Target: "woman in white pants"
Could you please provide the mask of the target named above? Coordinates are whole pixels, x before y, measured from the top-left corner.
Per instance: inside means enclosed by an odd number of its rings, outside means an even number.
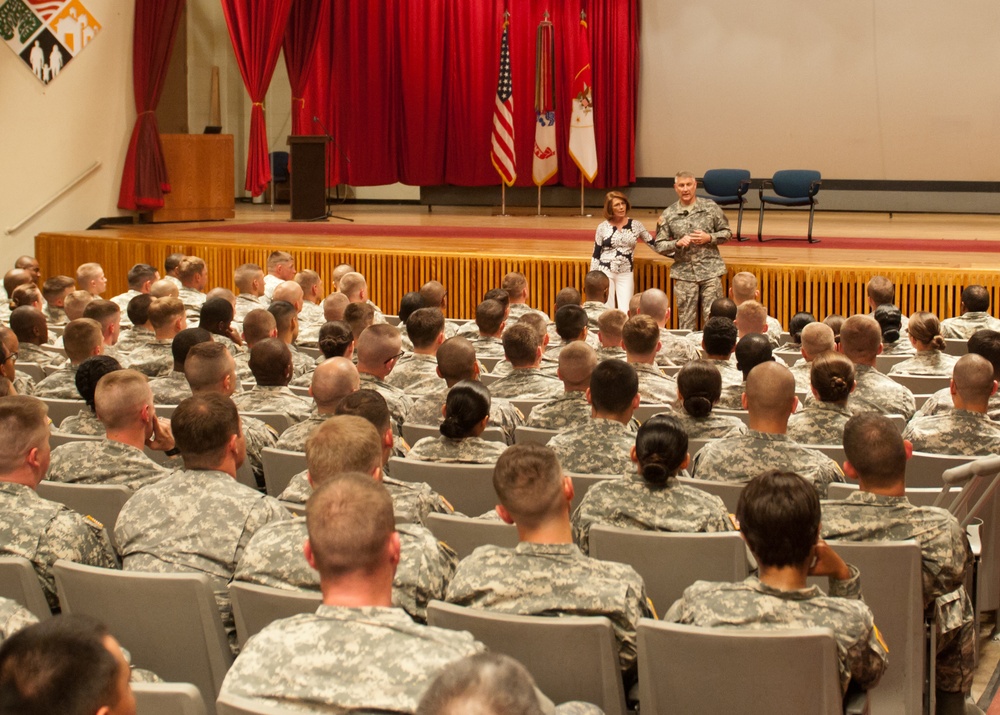
[[[634,292],[633,265],[634,250],[640,238],[652,247],[654,239],[640,222],[628,217],[631,206],[626,196],[617,190],[607,193],[604,208],[605,220],[597,227],[591,270],[599,270],[608,275],[611,284],[606,305],[609,309],[617,308],[627,313],[629,302]]]

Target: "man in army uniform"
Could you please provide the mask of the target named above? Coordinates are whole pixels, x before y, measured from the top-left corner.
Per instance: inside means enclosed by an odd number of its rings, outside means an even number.
[[[740,272],[735,274],[730,282],[729,296],[738,308],[746,301],[760,301],[761,297],[756,276],[748,272]],[[783,328],[779,321],[769,315],[765,308],[764,315],[766,326],[765,333],[774,348],[778,347]]]
[[[424,283],[419,290],[423,303],[422,307],[439,309],[443,315],[447,315],[448,309],[448,291],[440,281],[435,280],[431,280]],[[457,325],[452,321],[446,320],[444,329],[446,338],[454,337],[457,333],[458,329]]]
[[[478,328],[478,336],[468,336],[476,353],[479,358],[504,358],[502,338],[507,318],[507,309],[500,301],[492,299],[486,299],[477,306],[474,325]],[[459,334],[465,334],[460,329]]]
[[[883,414],[900,414],[908,421],[915,413],[915,402],[911,391],[881,373],[875,367],[877,355],[882,352],[881,328],[875,319],[868,316],[854,315],[847,319],[841,328],[839,350],[854,362],[856,371],[856,388],[850,397],[848,405],[853,414],[869,411],[874,411]]]
[[[363,274],[355,272],[349,272],[342,277],[338,284],[338,290],[346,295],[351,303],[359,303],[367,305],[371,307],[373,311],[373,324],[385,324],[386,322],[383,312],[369,299],[367,280]]]
[[[536,405],[529,415],[525,426],[542,429],[563,431],[589,423],[592,409],[586,397],[586,392],[590,386],[592,373],[598,363],[597,354],[589,345],[582,341],[577,341],[565,347],[559,354],[559,365],[557,375],[564,385],[564,394],[548,402]]]
[[[97,384],[94,397],[97,416],[107,431],[106,440],[91,442],[74,441],[61,445],[52,451],[48,479],[55,482],[86,484],[120,484],[135,490],[158,481],[169,475],[173,471],[153,461],[142,451],[145,446],[170,453],[176,447],[169,426],[158,419],[155,412],[152,393],[145,376],[134,370],[118,370],[104,376]]]
[[[656,356],[656,363],[662,366],[681,365],[699,358],[697,349],[687,341],[671,332],[665,327],[670,316],[670,304],[669,297],[661,290],[653,288],[642,292],[639,302],[639,313],[651,317],[656,323],[659,329],[661,346]]]
[[[1000,320],[992,316],[988,312],[990,308],[990,292],[982,285],[969,285],[962,291],[962,315],[942,320],[940,326],[941,334],[944,338],[959,339],[968,339],[979,330],[1000,330]]]
[[[269,254],[266,265],[268,274],[264,277],[264,301],[265,305],[271,301],[274,291],[282,282],[292,280],[296,271],[294,257],[286,251],[275,250]]]
[[[357,363],[361,388],[375,390],[386,399],[394,424],[394,432],[398,435],[414,402],[399,388],[389,384],[386,380],[403,354],[399,332],[395,327],[383,323],[366,328],[356,339],[355,350],[358,357]]]
[[[33,564],[50,608],[58,608],[58,603],[52,566],[58,559],[107,568],[117,568],[117,559],[101,524],[92,518],[79,515],[63,505],[40,498],[34,490],[46,475],[50,460],[49,423],[46,406],[36,398],[18,395],[0,398],[0,432],[4,437],[0,442],[0,554],[25,558]]]
[[[192,347],[185,362],[185,375],[193,394],[216,393],[230,398],[240,386],[233,357],[219,342],[204,342]],[[262,450],[267,447],[275,447],[278,436],[274,429],[261,420],[248,416],[242,416],[240,421],[246,448],[246,455],[258,485],[262,487],[264,483]]]
[[[373,424],[360,417],[343,415],[331,417],[313,432],[306,443],[309,485],[314,489],[344,473],[360,473],[369,475],[377,482],[381,482],[382,440]],[[393,603],[421,622],[426,622],[426,607],[430,600],[443,598],[446,586],[459,561],[453,550],[443,545],[424,527],[415,523],[397,524],[402,547],[401,558],[394,580]],[[306,537],[306,522],[302,519],[272,523],[259,531],[251,540],[236,569],[234,580],[278,588],[309,590],[320,590],[319,575],[306,563],[301,546]]]
[[[993,367],[993,380],[1000,380],[1000,332],[991,330],[978,330],[968,341],[968,353],[980,355],[989,361]],[[930,396],[915,414],[914,418],[950,411],[954,406],[949,388],[944,388]],[[987,413],[993,421],[1000,421],[1000,390],[989,397]]]
[[[869,280],[866,288],[867,302],[870,309],[868,316],[873,316],[876,309],[881,306],[886,306],[898,309],[895,303],[895,291],[894,284],[887,278],[883,276],[875,276]],[[901,324],[900,337],[905,341],[907,336],[908,318],[905,314],[901,314]]]
[[[959,359],[955,366],[950,386],[950,393],[955,407],[951,411],[922,417],[916,416],[910,421],[903,433],[903,438],[909,440],[916,451],[940,454],[971,456],[987,456],[1000,453],[1000,424],[992,421],[987,414],[990,397],[997,392],[997,382],[994,378],[993,367],[985,358],[975,354],[966,354]]]
[[[768,338],[772,348],[777,347],[767,334],[766,311],[763,305],[753,299],[743,302],[737,310],[737,316],[734,322],[738,330],[739,339],[750,334],[763,334]]]
[[[742,373],[734,365],[734,353],[738,338],[738,329],[732,320],[722,317],[711,317],[705,324],[701,342],[701,346],[705,356],[704,360],[713,365],[719,370],[723,387],[741,385],[744,379]]]
[[[510,399],[545,399],[557,396],[562,393],[562,384],[555,376],[541,370],[544,340],[535,329],[526,323],[519,322],[507,328],[502,338],[506,360],[511,366],[511,372],[488,386],[492,396]]]
[[[238,292],[234,312],[234,322],[241,326],[248,313],[256,309],[262,309],[266,307],[266,299],[263,299],[264,293],[264,273],[260,266],[254,263],[248,263],[240,266],[234,271],[234,283]]]
[[[293,392],[287,387],[293,374],[292,357],[287,345],[277,338],[267,338],[256,343],[250,351],[249,366],[257,383],[251,390],[235,395],[233,400],[239,410],[245,412],[277,412],[285,414],[295,422],[300,422],[309,418],[313,408],[312,401]]]
[[[623,327],[628,318],[625,312],[615,309],[604,311],[598,320],[597,335],[599,346],[597,350],[598,360],[613,359],[628,360],[622,342],[622,333]]]
[[[202,393],[186,399],[174,411],[171,423],[174,439],[183,459],[184,469],[137,492],[123,507],[115,528],[115,535],[125,570],[167,573],[186,572],[205,573],[212,582],[218,607],[231,644],[236,645],[228,587],[238,561],[251,537],[265,525],[291,516],[276,500],[237,482],[235,476],[245,457],[245,446],[238,412],[230,399],[220,394]]]
[[[436,355],[440,346],[445,341],[445,321],[443,313],[437,308],[421,308],[412,312],[406,320],[406,329],[413,348],[412,353],[401,357],[389,375],[385,378],[387,383],[403,391],[406,395],[414,398],[440,390],[444,384],[437,372],[437,362]]]
[[[794,444],[786,435],[788,419],[797,405],[794,380],[784,363],[766,362],[753,368],[749,374],[743,399],[744,408],[749,411],[749,432],[744,435],[736,435],[710,442],[698,452],[693,462],[692,475],[698,479],[731,482],[746,482],[766,470],[776,468],[785,471],[794,471],[812,483],[819,495],[825,498],[829,482],[843,481],[842,471],[836,463],[821,452]]]
[[[137,263],[130,268],[127,275],[128,291],[115,296],[110,300],[118,305],[122,314],[126,313],[129,302],[136,296],[149,293],[152,284],[161,279],[158,272],[151,264]],[[123,321],[126,325],[130,324],[125,317]]]
[[[339,712],[350,710],[414,713],[420,696],[439,671],[452,662],[485,649],[467,633],[418,625],[401,609],[392,608],[393,581],[401,556],[401,541],[394,524],[391,499],[385,489],[366,475],[347,474],[327,480],[310,498],[307,508],[308,539],[305,546],[305,558],[318,573],[324,603],[315,612],[273,622],[247,643],[223,682],[220,697],[238,696],[272,704],[306,704]]]
[[[249,312],[245,318],[243,324],[242,336],[246,349],[234,357],[239,378],[241,382],[254,382],[253,374],[249,367],[249,359],[253,346],[262,340],[277,337],[277,328],[274,316],[265,309],[256,309]]]
[[[80,396],[76,388],[75,377],[80,364],[89,357],[103,354],[103,341],[100,324],[94,320],[86,318],[80,318],[69,323],[64,330],[63,337],[64,348],[69,360],[69,365],[51,374],[35,386],[34,394],[38,397],[61,399],[79,399]]]
[[[905,495],[905,469],[912,449],[886,417],[872,413],[851,417],[844,430],[845,468],[848,477],[859,480],[860,490],[845,500],[824,502],[822,512],[822,537],[828,539],[855,541],[899,541],[913,539],[920,545],[923,564],[924,609],[933,617],[937,631],[937,713],[965,713],[964,700],[971,687],[976,663],[977,636],[972,605],[964,586],[973,558],[964,531],[956,519],[944,509],[913,506]]]
[[[155,334],[149,319],[149,309],[154,299],[151,294],[141,294],[130,301],[126,309],[126,313],[131,326],[128,330],[122,333],[116,346],[121,353],[129,354],[138,348],[155,340]]]
[[[750,333],[739,340],[734,351],[736,366],[743,378],[739,384],[724,384],[717,407],[724,409],[738,410],[743,409],[743,394],[746,388],[746,379],[752,369],[763,362],[771,362],[775,360],[772,348],[766,336],[760,333]]]
[[[204,260],[196,256],[185,256],[178,268],[178,278],[182,284],[179,290],[178,297],[185,307],[188,320],[197,321],[201,308],[207,297],[204,291],[208,284],[208,269]]]
[[[345,397],[360,388],[359,373],[351,360],[341,357],[335,357],[322,362],[314,371],[310,388],[310,393],[316,405],[316,412],[307,419],[288,428],[280,436],[275,448],[290,451],[304,452],[307,438],[321,425],[335,413],[336,408]]]
[[[731,238],[732,234],[724,213],[713,201],[696,197],[696,179],[691,172],[680,172],[675,176],[674,188],[680,200],[664,210],[657,222],[655,251],[674,259],[671,272],[679,314],[679,327],[694,330],[697,326],[699,299],[703,322],[707,321],[709,307],[715,299],[724,296],[720,278],[727,270],[717,247]]]
[[[8,598],[0,597],[0,644],[19,631],[29,626],[39,622],[37,617],[33,613],[16,601]]]
[[[538,313],[548,320],[548,316],[530,307],[527,302],[530,296],[529,285],[524,275],[518,272],[507,272],[501,283],[501,289],[507,293],[509,299],[507,325],[509,330],[524,314]]]
[[[636,666],[636,628],[640,617],[653,617],[654,611],[646,595],[643,580],[629,565],[590,559],[573,542],[569,511],[574,489],[571,480],[564,476],[553,450],[545,446],[525,444],[511,446],[498,461],[494,475],[494,483],[499,501],[497,512],[503,521],[518,525],[519,545],[513,549],[490,545],[481,547],[461,561],[447,591],[446,600],[457,605],[521,615],[602,615],[611,619],[618,644],[621,669],[630,677]]]
[[[184,305],[178,298],[166,298],[154,299],[149,308],[149,319],[154,331],[155,339],[142,346],[135,349],[129,354],[129,366],[152,378],[168,375],[173,368],[173,359],[171,348],[172,340],[178,333],[187,328],[187,321]]]
[[[64,306],[66,298],[74,289],[75,285],[73,278],[61,275],[48,278],[42,285],[42,294],[45,301],[45,307],[43,311],[50,326],[65,326],[69,321]]]
[[[574,342],[584,342],[596,349],[598,345],[596,334],[591,335],[589,331],[589,319],[586,312],[580,305],[570,304],[558,308],[555,315],[554,328],[558,340],[548,346],[545,353],[545,358],[550,361],[557,361],[561,350]]]
[[[212,334],[202,328],[187,328],[176,335],[171,342],[171,352],[173,359],[173,369],[168,375],[152,379],[149,384],[156,405],[177,405],[192,394],[184,369],[185,362],[190,349],[198,344],[213,341]]]
[[[34,380],[28,374],[18,371],[16,367],[19,354],[19,341],[14,332],[6,326],[0,325],[0,345],[3,349],[2,362],[0,366],[0,374],[10,380],[17,394],[33,394],[35,386]]]
[[[182,285],[178,277],[179,268],[181,263],[186,256],[182,253],[171,253],[164,260],[164,270],[162,282],[165,282],[175,286],[178,290]],[[154,293],[154,297],[161,297],[156,295]]]
[[[665,375],[655,363],[661,347],[661,332],[651,316],[641,314],[628,319],[622,329],[622,340],[628,362],[638,375],[639,393],[641,400],[648,403],[675,406],[677,399],[677,385],[674,379]]]
[[[313,358],[299,351],[295,346],[295,341],[298,335],[299,326],[298,317],[298,309],[294,304],[284,300],[273,300],[266,310],[273,315],[275,320],[276,338],[286,345],[291,357],[293,369],[293,378],[302,376],[311,373],[315,366],[315,362]],[[275,295],[280,295],[284,293],[284,283],[276,289]],[[300,293],[301,289],[293,282],[287,282]],[[301,295],[298,302],[301,306]]]
[[[621,475],[632,468],[630,455],[635,442],[635,432],[629,426],[634,410],[639,406],[638,381],[636,372],[630,364],[611,359],[598,364],[593,370],[589,387],[585,393],[592,410],[592,417],[587,423],[571,428],[552,438],[547,444],[552,448],[564,470],[571,473]]]
[[[48,329],[44,314],[38,309],[27,306],[21,306],[13,310],[10,316],[9,326],[19,341],[19,354],[18,359],[22,362],[29,362],[37,364],[44,370],[50,373],[64,366],[67,360],[56,353],[45,350],[40,347],[48,342]]]
[[[437,352],[437,373],[445,382],[444,388],[423,396],[416,400],[408,415],[409,423],[421,425],[439,425],[443,420],[443,410],[449,389],[459,382],[466,380],[478,380],[480,375],[477,355],[471,342],[462,336],[457,336],[444,341]],[[514,431],[517,426],[524,423],[524,418],[519,409],[507,399],[491,395],[490,418],[490,425],[500,428],[504,435],[506,444],[512,444],[514,440]]]
[[[836,341],[832,328],[824,323],[816,321],[805,326],[802,331],[800,349],[802,357],[793,364],[790,369],[796,381],[796,390],[808,393],[811,389],[811,363],[820,353],[836,350]]]
[[[76,270],[76,283],[79,289],[86,291],[95,297],[99,297],[107,289],[107,280],[103,268],[99,263],[89,262],[80,265]]]
[[[587,273],[584,280],[584,301],[582,305],[588,316],[590,331],[595,334],[599,331],[598,320],[602,314],[609,309],[607,305],[610,288],[610,280],[606,274],[598,270],[592,270]]]
[[[121,311],[117,304],[107,300],[99,299],[94,299],[84,308],[83,317],[96,320],[101,326],[104,347],[103,354],[122,360],[120,353],[116,347],[120,332]]]
[[[769,471],[756,476],[741,492],[737,509],[737,518],[743,536],[759,565],[759,574],[737,583],[718,583],[699,581],[685,590],[683,595],[664,616],[665,621],[711,628],[785,629],[824,627],[832,630],[837,643],[843,692],[851,684],[862,689],[874,688],[886,667],[887,649],[875,625],[870,609],[861,599],[860,575],[856,567],[846,564],[834,550],[818,539],[821,511],[815,490],[796,473]],[[807,585],[807,576],[828,576],[830,597],[818,587]]]

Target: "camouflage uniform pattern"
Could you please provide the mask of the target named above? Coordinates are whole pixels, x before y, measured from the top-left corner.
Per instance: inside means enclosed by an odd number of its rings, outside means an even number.
[[[360,382],[360,389],[374,390],[385,398],[394,424],[394,433],[399,434],[399,430],[402,424],[408,419],[408,415],[413,406],[413,400],[400,389],[369,373],[359,372]]]
[[[954,405],[949,388],[943,388],[935,393],[921,406],[912,419],[930,415],[945,413],[954,409]],[[1000,390],[998,392],[990,396],[987,408],[987,414],[994,423],[1000,421]]]
[[[42,367],[48,374],[66,366],[67,362],[66,358],[54,352],[48,351],[33,343],[21,342],[19,348],[18,361],[35,363]]]
[[[64,399],[81,399],[75,381],[78,366],[69,365],[49,375],[34,386],[34,390],[31,394],[41,398]]]
[[[305,444],[310,435],[332,415],[314,413],[307,419],[288,428],[282,432],[275,446],[278,449],[305,453]]]
[[[737,417],[730,415],[722,415],[713,413],[701,418],[695,418],[684,411],[683,406],[679,405],[670,412],[660,413],[672,417],[678,421],[690,439],[713,439],[746,434],[748,430],[746,424]]]
[[[188,287],[180,286],[178,293],[178,298],[184,305],[186,309],[188,319],[197,322],[202,307],[207,299],[206,294]]]
[[[789,367],[789,369],[795,379],[796,387],[796,392],[804,392],[809,394],[812,388],[811,381],[811,363],[806,361],[805,358],[799,358],[794,364]]]
[[[73,442],[61,445],[52,450],[47,479],[54,482],[80,484],[122,485],[134,490],[153,484],[170,475],[172,471],[154,462],[141,450],[122,442],[106,439],[102,441]]]
[[[785,331],[779,321],[767,314],[766,319],[767,330],[766,335],[773,348],[777,348],[779,346],[781,334]],[[801,348],[795,347],[796,351]]]
[[[968,340],[978,330],[986,329],[1000,331],[1000,321],[986,312],[968,312],[960,316],[943,320],[940,324],[941,335],[947,339],[961,339]]]
[[[314,358],[298,350],[295,345],[288,345],[291,354],[293,367],[293,377],[302,377],[306,375],[311,375],[316,366]],[[237,354],[243,352],[231,341],[225,341],[237,348]]]
[[[904,335],[895,341],[890,343],[883,343],[883,350],[881,354],[886,355],[915,355],[916,351],[914,347]]]
[[[233,322],[241,324],[245,321],[247,314],[253,310],[258,309],[266,309],[267,304],[257,297],[250,294],[238,294],[236,299]]]
[[[641,577],[629,565],[593,559],[583,554],[575,544],[544,544],[521,542],[513,549],[491,545],[479,547],[461,562],[447,590],[446,600],[457,605],[517,615],[559,616],[607,616],[612,622],[619,648],[619,658],[622,671],[632,670],[636,662],[636,628],[641,617],[655,617]]]
[[[663,487],[648,484],[635,472],[625,475],[624,479],[599,482],[589,489],[572,516],[574,539],[584,553],[589,553],[589,530],[595,524],[635,530],[692,533],[732,531],[734,528],[722,499],[692,487],[681,484],[672,476]]]
[[[264,485],[262,450],[266,447],[275,447],[278,439],[278,434],[273,428],[263,421],[253,417],[242,415],[240,419],[246,446],[246,457],[249,462],[258,485]]]
[[[43,312],[45,313],[47,324],[51,326],[64,326],[68,324],[69,320],[65,312],[64,308],[52,305],[46,304]]]
[[[0,644],[19,631],[38,622],[38,618],[16,601],[6,598],[0,597]]]
[[[539,370],[544,375],[558,379],[557,373],[558,369],[558,360],[551,357],[549,353],[543,352]],[[490,374],[494,376],[506,376],[510,375],[515,371],[513,366],[508,360],[502,360],[496,364]]]
[[[465,337],[471,341],[480,336],[478,326],[474,320],[469,320],[458,327],[456,334]]]
[[[691,470],[694,478],[705,480],[742,483],[747,482],[763,472],[774,469],[795,472],[812,483],[821,498],[825,498],[829,483],[843,480],[843,474],[839,466],[831,459],[822,453],[796,444],[785,435],[748,430],[746,435],[730,437],[706,444],[694,458]]]
[[[660,335],[661,348],[655,358],[657,365],[664,366],[683,365],[690,361],[699,359],[699,350],[688,341],[679,336],[672,333],[666,328],[660,328]]]
[[[843,441],[843,435],[844,427],[852,415],[849,409],[833,403],[815,401],[801,411],[790,416],[788,423],[787,435],[791,440],[800,444],[827,445],[841,445]]]
[[[72,415],[65,418],[58,427],[58,431],[63,433],[84,436],[102,436],[106,435],[106,429],[102,422],[98,419],[95,413],[91,411],[89,407],[85,407],[76,415]]]
[[[951,376],[958,358],[938,350],[918,351],[914,357],[896,364],[891,367],[888,374],[899,374],[945,376]]]
[[[598,319],[608,308],[605,303],[598,301],[584,301],[582,306],[588,316],[589,322],[589,331],[596,336],[599,329]]]
[[[417,397],[437,391],[447,383],[437,374],[437,358],[431,355],[417,354],[411,354],[402,357],[394,367],[392,371],[386,378],[387,383],[401,390],[410,397]]]
[[[12,384],[18,395],[34,395],[36,387],[34,380],[28,375],[18,370]]]
[[[564,472],[585,474],[620,475],[634,469],[630,454],[635,444],[635,433],[630,431],[626,426],[616,421],[602,418],[593,418],[587,423],[554,436],[547,444],[554,451]]]
[[[442,408],[445,404],[449,387],[422,396],[415,401],[413,407],[408,414],[407,419],[411,424],[426,425],[439,425],[443,420]],[[507,399],[491,396],[490,421],[488,426],[500,428],[508,445],[514,443],[514,431],[517,426],[524,423],[524,417],[520,410]]]
[[[831,628],[837,642],[842,689],[845,693],[850,681],[864,689],[872,687],[879,681],[887,663],[887,650],[875,626],[871,611],[861,599],[860,576],[857,569],[851,566],[852,577],[844,581],[830,580],[830,597],[816,585],[804,589],[784,591],[768,586],[752,575],[743,582],[727,583],[699,581],[686,589],[681,599],[676,601],[664,617],[665,621],[710,628],[734,628],[756,630],[791,629],[818,627]]]
[[[641,402],[652,404],[659,404],[675,406],[678,398],[677,382],[674,378],[666,376],[657,366],[644,363],[630,363],[636,371],[638,379],[638,391]]]
[[[937,687],[950,692],[968,692],[971,687],[976,658],[976,628],[971,601],[963,585],[973,558],[965,533],[955,518],[943,508],[913,506],[906,497],[890,497],[859,491],[845,500],[823,502],[822,535],[824,539],[854,541],[892,541],[915,540],[921,548],[924,603],[926,612],[933,615],[938,630]]]
[[[139,371],[151,378],[166,376],[173,370],[174,362],[171,347],[172,339],[155,339],[135,349],[129,354],[128,367]]]
[[[292,392],[288,387],[280,386],[265,386],[255,385],[250,391],[232,395],[233,401],[241,412],[277,412],[288,415],[294,422],[300,422],[309,418],[312,414],[313,404],[312,400]]]
[[[526,426],[540,429],[564,431],[587,424],[591,419],[592,409],[584,391],[569,391],[548,402],[537,405],[530,412],[526,422]]]
[[[508,374],[488,386],[491,396],[509,399],[547,399],[557,397],[564,392],[563,383],[553,374],[546,372],[539,368],[522,368],[513,370]],[[501,365],[510,363],[499,363],[497,369]]]
[[[719,370],[723,387],[731,385],[743,385],[743,377],[742,372],[735,367],[733,363],[729,360],[710,359],[706,358],[704,361],[714,366]]]
[[[717,245],[730,239],[732,235],[725,215],[719,206],[710,200],[697,198],[692,206],[684,207],[679,200],[664,210],[659,218],[654,247],[657,252],[674,259],[671,272],[678,309],[678,326],[692,329],[696,328],[698,296],[701,292],[703,322],[707,320],[710,307],[714,300],[723,296],[720,278],[727,271]],[[704,245],[677,246],[677,241],[695,230],[702,230],[712,235],[712,241]]]
[[[275,588],[320,591],[319,573],[306,562],[302,546],[308,535],[305,518],[296,518],[270,524],[260,530],[250,541],[236,568],[234,580]],[[436,539],[430,531],[417,524],[399,524],[396,529],[400,536],[401,555],[393,583],[393,605],[403,609],[416,620],[426,623],[426,607],[431,600],[444,598],[445,590],[459,561],[454,551]]]
[[[50,607],[57,608],[58,603],[52,566],[59,558],[87,565],[114,569],[118,567],[115,554],[102,524],[91,517],[83,516],[58,503],[42,499],[29,486],[7,482],[0,482],[0,554],[25,558],[32,563]]]
[[[415,624],[402,609],[379,607],[350,608],[321,605],[314,614],[303,614],[273,622],[248,642],[225,678],[220,696],[234,695],[253,699],[269,705],[308,712],[372,712],[414,713],[422,695],[434,679],[448,664],[486,650],[468,633]]]
[[[191,388],[183,372],[171,371],[168,375],[152,379],[149,384],[154,398],[154,403],[158,405],[176,405],[188,397],[192,396]]]
[[[602,346],[596,350],[598,359],[599,362],[608,359],[612,359],[627,360],[627,355],[624,349],[620,347],[606,347]]]
[[[849,398],[848,406],[853,415],[868,411],[873,411],[883,414],[900,414],[908,421],[915,411],[915,403],[912,393],[906,388],[867,365],[855,365],[856,375],[856,388]],[[810,394],[805,401],[807,407],[814,399]]]
[[[237,376],[240,382],[255,382],[256,380],[252,372],[249,367],[249,350],[234,357],[236,368]]]
[[[113,297],[110,300],[120,307],[121,313],[121,320],[123,325],[131,325],[131,320],[130,322],[127,316],[127,307],[132,298],[136,297],[142,293],[133,289],[129,289],[128,291]]]
[[[477,330],[477,336],[469,339],[478,358],[504,358],[505,356],[501,338],[479,335]],[[475,327],[475,322],[471,324]]]
[[[524,315],[531,313],[537,313],[543,316],[549,321],[549,317],[544,312],[534,309],[525,303],[510,303],[509,308],[507,321],[507,327],[509,327],[515,323]]]
[[[238,483],[228,473],[212,470],[182,470],[137,492],[123,507],[115,528],[115,534],[125,570],[163,573],[192,572],[206,574],[212,582],[217,604],[231,644],[236,642],[228,586],[240,557],[253,535],[268,523],[291,518],[290,514],[274,499]]]
[[[425,437],[416,442],[411,448],[408,454],[408,458],[424,461],[448,463],[494,464],[506,448],[505,444],[485,440],[480,437],[469,437],[462,439],[453,439],[442,436],[440,437]]]
[[[152,342],[156,339],[153,331],[147,328],[132,326],[130,329],[122,331],[116,346],[120,352],[127,353],[131,353],[139,348]]]
[[[959,409],[954,409],[949,412],[923,417],[916,417],[908,423],[903,433],[903,438],[912,442],[914,451],[925,452],[936,454],[966,456],[987,456],[1000,454],[1000,425],[994,422],[985,414]]]
[[[737,384],[723,385],[720,396],[720,400],[715,406],[715,408],[733,410],[743,410],[742,400],[742,396],[746,388],[745,382],[743,381]]]

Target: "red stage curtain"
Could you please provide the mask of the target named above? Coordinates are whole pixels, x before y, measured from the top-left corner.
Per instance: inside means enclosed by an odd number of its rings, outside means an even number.
[[[312,111],[306,111],[304,93],[312,66],[312,59],[323,29],[329,25],[329,0],[293,0],[289,16],[283,44],[285,63],[292,91],[292,135],[313,134]]]
[[[579,187],[580,174],[567,153],[571,98],[572,60],[581,7],[586,10],[591,28],[596,133],[599,167],[595,187],[623,186],[635,181],[634,156],[638,60],[639,0],[440,0],[361,0],[333,5],[328,25],[322,29],[305,95],[307,105],[323,120],[336,140],[328,177],[331,184],[376,185],[400,181],[412,185],[494,185],[500,182],[489,155],[502,19],[505,8],[511,11],[510,45],[514,91],[518,186],[531,186],[531,153],[534,141],[534,67],[536,27],[547,9],[555,26],[558,146],[560,167],[555,183]]]
[[[291,0],[221,0],[234,51],[243,80],[252,101],[248,157],[246,174],[245,189],[254,196],[261,195],[271,177],[269,162],[263,101],[276,65],[291,8]]]
[[[118,207],[127,210],[150,210],[164,207],[163,194],[171,190],[166,170],[154,111],[157,107],[185,0],[137,0],[135,4],[133,52],[133,79],[135,104],[138,115],[131,137],[123,171]]]

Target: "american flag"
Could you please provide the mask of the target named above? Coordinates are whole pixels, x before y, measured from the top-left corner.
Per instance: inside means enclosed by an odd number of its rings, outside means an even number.
[[[493,120],[493,128],[491,140],[491,160],[506,186],[512,186],[516,179],[516,158],[514,146],[513,106],[512,89],[512,78],[508,37],[509,21],[505,19],[503,27],[499,67],[499,74]]]

